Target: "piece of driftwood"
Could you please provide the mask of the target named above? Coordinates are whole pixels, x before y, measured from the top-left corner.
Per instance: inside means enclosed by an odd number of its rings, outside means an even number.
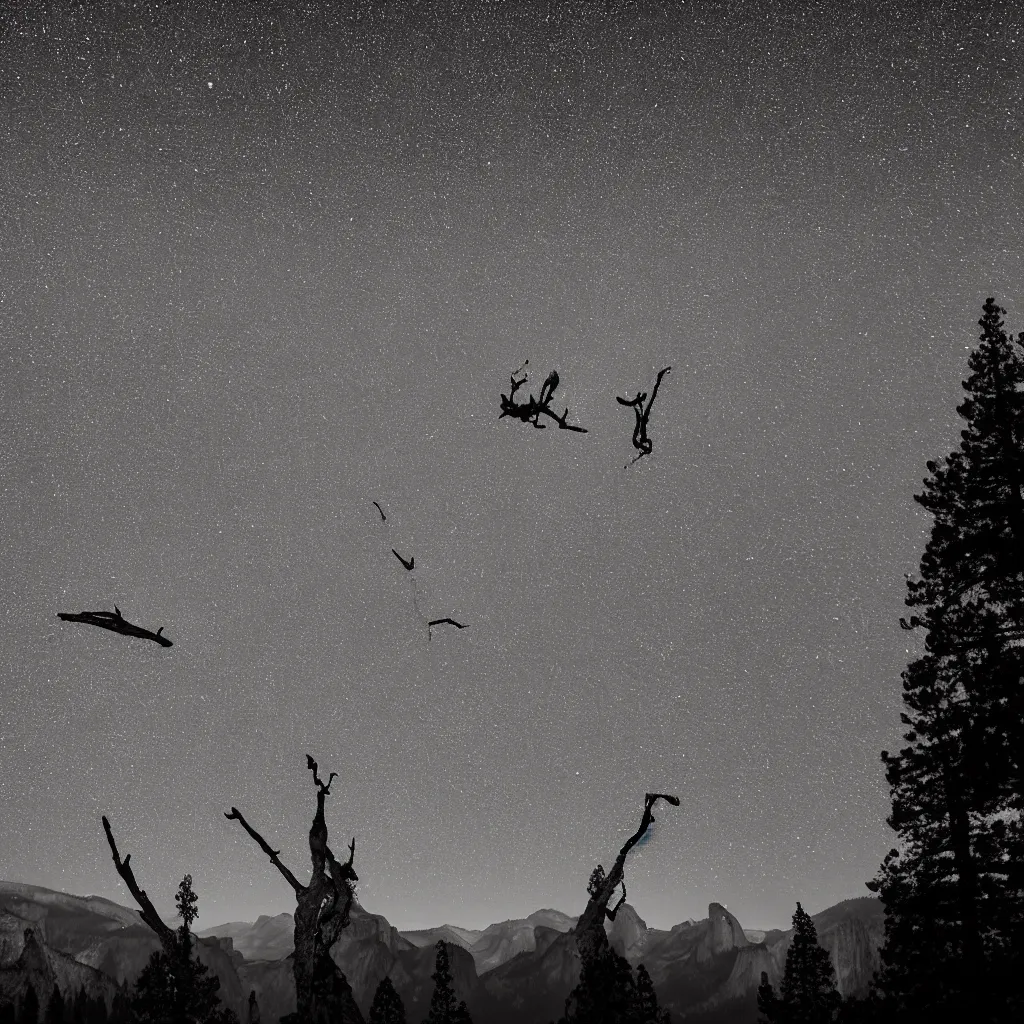
[[[129,622],[124,619],[116,605],[114,612],[101,611],[97,612],[65,613],[58,613],[58,617],[63,621],[84,623],[113,631],[125,635],[150,640],[164,647],[172,647],[172,641],[162,635],[163,627],[159,628],[156,633]]]

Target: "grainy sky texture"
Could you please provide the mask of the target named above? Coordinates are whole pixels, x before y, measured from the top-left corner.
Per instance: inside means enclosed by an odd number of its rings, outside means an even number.
[[[864,890],[892,842],[880,750],[898,745],[904,573],[915,572],[931,521],[913,502],[926,463],[958,442],[960,388],[986,296],[1006,306],[1011,330],[1024,328],[1023,49],[1018,6],[980,3],[514,3],[302,4],[10,3],[0,17],[0,461],[0,877],[132,903],[110,860],[99,819],[104,812],[158,909],[171,915],[177,881],[192,873],[204,926],[293,909],[289,887],[226,811],[234,804],[303,878],[315,794],[304,755],[338,773],[326,815],[336,853],[355,835],[360,902],[404,929],[448,922],[474,928],[545,907],[581,912],[592,866],[610,863],[653,789],[681,796],[626,865],[629,900],[651,926],[668,927],[723,901],[747,927],[787,926],[798,899],[813,913]],[[553,405],[590,430],[583,435],[498,419],[500,394],[527,357],[534,394],[551,367],[562,377]],[[655,452],[626,470],[634,419],[613,398],[645,389],[670,364],[649,423]],[[111,609],[170,636],[172,649],[57,619],[56,612]],[[416,612],[454,616],[471,627],[426,635]],[[390,548],[416,560],[417,595]]]

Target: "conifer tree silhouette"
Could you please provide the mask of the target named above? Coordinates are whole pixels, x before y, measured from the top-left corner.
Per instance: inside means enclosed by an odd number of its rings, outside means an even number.
[[[125,985],[115,995],[113,999],[109,1014],[106,1018],[108,1024],[129,1024],[131,1013],[131,1004],[130,995]]]
[[[125,1020],[138,1024],[181,1024],[186,1020],[191,1024],[238,1024],[235,1012],[222,1006],[218,995],[220,980],[192,955],[193,946],[190,928],[197,915],[198,899],[192,889],[191,875],[184,877],[177,890],[176,905],[183,924],[177,931],[170,928],[160,917],[145,891],[139,887],[130,863],[131,854],[121,859],[108,819],[103,815],[102,822],[117,871],[139,906],[142,919],[155,932],[163,948],[153,954],[137,980],[134,992],[127,1000],[115,998],[110,1017],[112,1022],[123,1024]]]
[[[880,894],[886,909],[886,935],[877,987],[887,1011],[909,1022],[947,1013],[992,1021],[1021,1019],[1024,1002],[1018,983],[1024,947],[1024,834],[1019,816],[1024,792],[1024,651],[1024,370],[1019,335],[1015,345],[1003,327],[1003,311],[990,297],[984,305],[979,346],[970,354],[966,401],[956,411],[967,421],[959,448],[940,461],[926,463],[930,475],[915,500],[935,518],[917,579],[908,578],[907,605],[916,611],[900,626],[924,631],[924,652],[903,671],[905,746],[897,755],[881,752],[892,797],[891,827],[899,833],[899,848],[891,850],[868,887]]]
[[[25,996],[22,998],[18,1014],[18,1024],[39,1024],[40,1009],[38,996],[33,985],[29,981]]]
[[[637,986],[628,962],[607,944],[581,955],[581,971],[579,983],[566,999],[565,1013],[559,1024],[637,1024],[639,1009]]]
[[[175,937],[177,946],[169,952],[165,950],[155,952],[137,980],[130,1006],[130,1019],[136,1024],[238,1024],[236,1014],[221,1004],[219,996],[220,979],[209,973],[208,967],[193,956],[193,942],[190,927],[198,913],[198,900],[192,888],[192,877],[186,874],[179,886],[176,897],[177,912],[184,920]]]
[[[666,1009],[661,1009],[658,1000],[651,978],[645,966],[641,963],[637,968],[636,974],[637,1010],[636,1018],[638,1024],[671,1024],[671,1013]]]
[[[65,1004],[59,986],[55,984],[49,998],[44,1016],[44,1024],[64,1024],[65,1010]]]
[[[828,952],[818,944],[814,923],[798,901],[796,911],[792,919],[794,932],[787,954],[784,975],[777,997],[766,973],[762,972],[758,995],[758,1007],[766,1024],[832,1024],[842,1000],[836,988],[835,970]]]
[[[377,987],[369,1013],[368,1024],[406,1024],[406,1016],[403,1002],[395,989],[390,977],[385,976]]]
[[[436,945],[435,970],[431,977],[434,982],[434,988],[431,998],[430,1010],[423,1024],[472,1024],[464,1003],[457,1004],[454,991],[449,959],[445,943],[439,940]]]
[[[84,985],[78,989],[73,998],[66,1004],[67,1018],[72,1024],[87,1024],[88,1006],[88,996],[85,990]]]

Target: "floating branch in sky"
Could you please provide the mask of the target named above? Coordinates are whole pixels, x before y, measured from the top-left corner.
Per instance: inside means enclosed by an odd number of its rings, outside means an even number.
[[[159,628],[156,633],[131,623],[124,619],[116,605],[114,612],[106,612],[58,613],[58,617],[64,621],[85,623],[110,630],[125,635],[151,640],[164,647],[172,647],[172,641],[162,635],[163,626]]]
[[[392,552],[401,563],[407,571],[413,571],[415,563],[415,558],[414,556],[408,560],[404,558],[396,551],[392,548]]]
[[[307,754],[307,768],[312,772],[317,791],[317,808],[309,834],[309,845],[312,861],[312,873],[308,885],[302,885],[279,858],[280,851],[272,848],[247,822],[235,807],[224,816],[229,820],[237,820],[272,862],[295,892],[297,905],[294,917],[294,945],[293,972],[295,981],[297,1012],[281,1019],[288,1024],[313,1021],[335,1021],[339,1024],[362,1024],[363,1019],[353,997],[349,983],[330,955],[330,951],[349,921],[355,894],[353,883],[359,879],[353,868],[355,838],[349,846],[350,853],[347,861],[339,862],[330,849],[324,813],[325,800],[337,773],[331,773],[326,783],[319,778],[317,762]]]
[[[443,624],[449,624],[460,630],[468,628],[468,625],[460,623],[450,617],[446,617],[428,621],[428,635],[429,637],[429,632],[432,627]]]
[[[647,434],[647,427],[651,409],[663,376],[669,372],[672,367],[667,367],[659,371],[652,393],[648,402],[646,392],[641,392],[632,400],[617,396],[615,401],[624,406],[633,408],[636,420],[632,443],[639,453],[632,461],[635,462],[640,458],[651,453],[653,449],[653,445]],[[647,401],[646,409],[643,405]]]
[[[499,419],[509,416],[534,425],[537,429],[543,429],[546,425],[538,421],[541,415],[548,416],[558,424],[559,428],[580,432],[588,432],[585,428],[567,423],[568,407],[560,417],[550,409],[550,405],[553,395],[559,384],[558,371],[552,370],[542,385],[539,398],[529,396],[526,402],[515,402],[515,394],[527,379],[527,374],[523,374],[522,378],[517,380],[515,373],[511,374],[511,389],[509,395],[501,394],[500,406],[502,411]]]
[[[624,881],[624,866],[627,855],[641,840],[649,828],[655,821],[652,811],[657,801],[663,799],[674,806],[679,806],[680,798],[666,794],[646,793],[645,798],[645,807],[639,828],[622,847],[610,873],[606,874],[601,864],[592,872],[588,888],[590,899],[574,930],[578,949],[582,958],[592,958],[602,952],[608,943],[604,927],[605,918],[613,920],[626,897]],[[609,904],[620,884],[623,890],[622,896],[614,907],[609,908]]]
[[[461,630],[468,627],[450,617],[439,618],[428,621],[420,609],[419,588],[415,573],[415,555],[407,560],[391,546],[390,551],[397,558],[409,575],[412,597],[413,610],[418,620],[426,629],[428,643],[432,638],[432,627],[443,624],[449,624]],[[380,513],[384,535],[388,535],[390,529],[387,525],[387,519],[378,503],[373,502]],[[388,547],[387,540],[383,546]]]

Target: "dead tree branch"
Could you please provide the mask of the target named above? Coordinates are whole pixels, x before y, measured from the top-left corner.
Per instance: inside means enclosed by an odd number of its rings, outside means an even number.
[[[675,806],[680,806],[679,798],[671,795],[658,793],[646,793],[645,804],[639,828],[622,846],[611,871],[606,876],[600,864],[591,877],[591,883],[588,887],[590,899],[575,928],[577,944],[582,956],[594,955],[607,941],[603,925],[605,918],[612,921],[625,900],[624,868],[626,857],[654,822],[653,809],[658,800],[662,799]],[[609,910],[609,904],[620,884],[623,892],[617,904]]]
[[[177,957],[179,950],[176,934],[160,917],[144,890],[139,886],[130,865],[130,853],[121,860],[107,817],[102,815],[102,822],[117,871],[140,908],[139,913],[143,920],[157,935],[166,953],[170,956]]]
[[[115,605],[115,612],[100,611],[96,612],[66,613],[57,613],[59,618],[64,621],[88,624],[109,630],[124,635],[150,640],[164,647],[173,647],[172,641],[162,635],[163,627],[159,628],[155,633],[125,620]]]
[[[566,422],[569,413],[568,406],[560,417],[550,409],[550,405],[553,395],[559,384],[559,377],[557,371],[552,370],[542,386],[539,398],[529,396],[526,402],[516,403],[515,398],[516,393],[525,383],[528,375],[524,373],[522,379],[517,380],[515,374],[511,374],[511,387],[509,395],[501,394],[500,411],[499,419],[508,416],[533,425],[536,429],[544,429],[546,425],[539,421],[541,415],[551,418],[558,424],[559,428],[584,433],[589,432],[584,428]]]
[[[232,806],[230,813],[225,813],[225,817],[229,820],[238,820],[246,831],[257,843],[263,851],[297,893],[305,891],[305,886],[301,885],[292,873],[279,859],[280,851],[276,851],[271,848],[257,831],[252,828],[238,810]]]

